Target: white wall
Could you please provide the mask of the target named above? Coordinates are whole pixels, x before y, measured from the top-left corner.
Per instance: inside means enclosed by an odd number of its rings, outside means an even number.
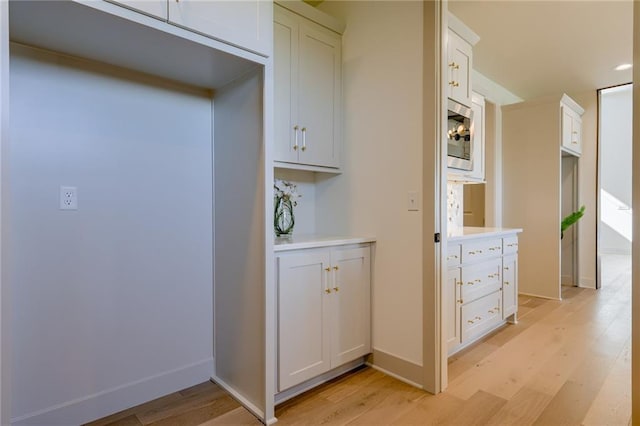
[[[626,205],[631,207],[631,200],[632,188],[631,184],[632,160],[632,85],[627,85],[620,87],[601,91],[600,100],[600,182],[601,188],[609,193]],[[610,227],[601,221],[600,226],[600,249],[602,253],[616,253],[631,254],[631,242],[621,236]]]
[[[596,265],[597,257],[596,250],[597,194],[597,125],[598,103],[596,90],[579,93],[568,93],[585,111],[582,117],[582,153],[580,157],[578,169],[578,206],[584,205],[586,209],[583,218],[576,224],[578,235],[577,241],[578,247],[578,283],[579,287],[596,288]]]
[[[423,52],[423,11],[421,2],[323,2],[320,8],[345,22],[347,27],[343,37],[343,67],[344,133],[343,174],[335,177],[317,176],[316,198],[317,202],[316,223],[318,232],[374,235],[377,239],[373,279],[373,348],[415,365],[422,365],[422,252],[422,212],[407,212],[407,191],[422,193],[423,93],[422,88]],[[434,209],[434,200],[423,200],[421,209]]]
[[[102,65],[12,46],[11,69],[11,118],[9,231],[2,234],[7,243],[8,276],[13,287],[13,319],[12,416],[26,423],[53,424],[77,424],[208,379],[212,370],[212,165],[211,95]],[[79,208],[76,212],[58,210],[59,185],[78,186]]]

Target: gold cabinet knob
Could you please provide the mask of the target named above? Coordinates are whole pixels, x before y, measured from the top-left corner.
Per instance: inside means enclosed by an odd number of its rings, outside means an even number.
[[[325,271],[330,272],[331,270],[331,268],[330,267],[326,267],[325,270]]]
[[[505,265],[504,270],[509,270],[509,268],[510,267],[506,266]]]
[[[458,303],[463,304],[464,303],[462,299],[457,300]]]
[[[333,268],[335,271],[339,270],[339,267],[338,266],[334,266]]]
[[[506,285],[510,285],[511,284],[507,281],[504,281],[505,286]]]
[[[325,289],[325,293],[330,294],[331,293],[331,289]]]
[[[340,291],[339,290],[339,287],[335,287],[332,289],[336,292]]]

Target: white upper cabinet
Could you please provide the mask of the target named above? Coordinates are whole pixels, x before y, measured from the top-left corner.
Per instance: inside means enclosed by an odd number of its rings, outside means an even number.
[[[570,98],[568,96],[564,95],[561,100],[561,127],[562,131],[561,140],[561,146],[562,150],[578,157],[581,155],[582,143],[582,121],[581,117],[584,112],[583,108],[581,107]]]
[[[448,33],[447,55],[448,57],[448,77],[447,81],[448,87],[448,97],[466,106],[471,107],[471,81],[472,59],[472,48],[471,44],[464,40],[450,29]]]
[[[479,36],[474,32],[455,16],[449,13],[448,18],[447,47],[446,45],[447,57],[447,96],[451,99],[457,102],[468,107],[472,107],[472,85],[471,81],[472,65],[472,51],[473,47],[479,40]]]
[[[215,0],[211,1],[193,0],[168,0],[168,16],[169,22],[195,31],[227,43],[267,56],[271,54],[272,2],[262,0]]]
[[[113,3],[122,5],[132,9],[161,19],[166,21],[168,18],[168,7],[167,0],[107,0]]]
[[[272,30],[273,10],[271,1],[263,0],[115,0],[106,0],[112,3],[124,6],[133,10],[155,17],[186,29],[263,56],[272,56]]]
[[[341,138],[341,38],[340,34],[279,5],[274,5],[274,23],[275,125],[275,150],[274,155],[275,165],[279,167],[315,170],[338,171],[340,164]]]

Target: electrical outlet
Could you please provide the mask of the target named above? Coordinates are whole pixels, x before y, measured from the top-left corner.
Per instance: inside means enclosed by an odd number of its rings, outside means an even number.
[[[78,208],[77,187],[65,186],[60,186],[60,210],[77,210]]]
[[[419,199],[418,192],[416,191],[409,191],[408,193],[408,197],[407,201],[408,205],[408,211],[419,211]]]

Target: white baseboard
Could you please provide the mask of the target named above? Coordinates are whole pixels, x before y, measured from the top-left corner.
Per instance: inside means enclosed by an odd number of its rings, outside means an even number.
[[[595,289],[596,287],[596,280],[592,278],[587,278],[581,277],[579,280],[579,284],[578,286],[582,288],[586,288]]]
[[[238,392],[233,387],[229,385],[223,380],[218,377],[214,374],[209,378],[214,382],[226,391],[260,421],[266,424],[273,419],[265,419],[265,415],[264,410],[255,405],[254,403]]]
[[[118,412],[208,380],[213,370],[213,357],[202,361],[109,389],[12,419],[11,424],[15,426],[28,425],[45,425],[49,426],[60,425],[65,426],[83,424]]]

